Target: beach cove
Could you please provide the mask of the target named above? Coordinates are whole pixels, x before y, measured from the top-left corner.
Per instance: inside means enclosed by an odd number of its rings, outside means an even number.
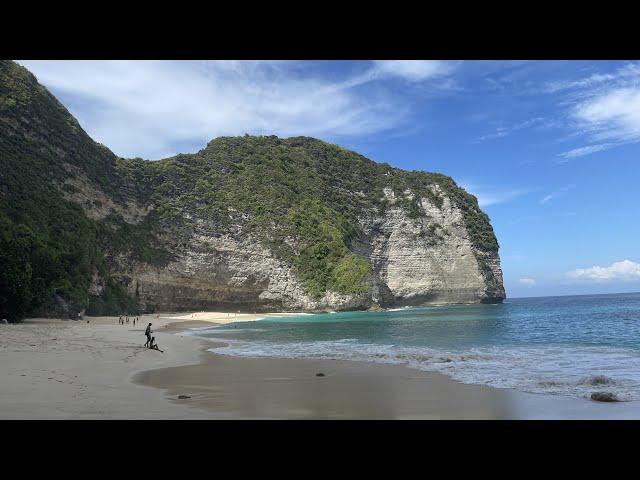
[[[579,419],[640,418],[640,401],[603,404],[585,399],[556,395],[534,394],[479,385],[461,384],[442,374],[418,370],[404,366],[341,360],[270,358],[249,358],[215,354],[215,347],[225,345],[219,341],[178,334],[189,329],[260,319],[266,315],[200,312],[194,313],[143,315],[137,325],[118,325],[118,317],[89,317],[81,321],[30,319],[21,324],[0,326],[0,418],[5,419],[524,419],[569,418]],[[145,325],[150,322],[163,353],[143,348]]]

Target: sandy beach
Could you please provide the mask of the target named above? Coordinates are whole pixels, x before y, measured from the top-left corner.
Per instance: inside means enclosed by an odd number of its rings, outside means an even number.
[[[81,322],[30,318],[22,324],[0,326],[0,419],[635,419],[640,418],[640,402],[602,403],[564,396],[531,394],[476,385],[463,385],[444,376],[400,366],[331,360],[253,359],[220,355],[207,351],[216,344],[196,337],[175,335],[190,328],[263,318],[265,314],[260,315],[213,312],[141,315],[139,325],[119,325],[117,317],[88,317]],[[154,335],[163,353],[144,348],[144,328],[149,321],[153,323]]]
[[[168,326],[176,321],[186,328],[205,325],[209,322],[224,323],[262,318],[257,315],[226,313],[196,313],[169,315],[143,315],[135,328],[132,323],[119,326],[117,317],[88,317],[81,321],[68,321],[44,319],[28,319],[19,324],[0,325],[0,419],[110,419],[202,418],[196,411],[167,401],[159,390],[133,384],[129,379],[136,373],[143,370],[198,363],[205,345],[201,340],[175,335],[176,330]],[[150,321],[153,325],[154,335],[163,353],[144,348],[144,329]]]

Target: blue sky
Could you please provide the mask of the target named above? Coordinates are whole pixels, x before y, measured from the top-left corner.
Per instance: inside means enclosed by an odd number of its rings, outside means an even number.
[[[482,208],[489,214],[498,237],[507,293],[510,297],[640,291],[640,62],[586,61],[364,61],[307,62],[299,61],[215,62],[191,61],[19,61],[60,99],[92,137],[122,156],[153,159],[200,150],[211,138],[222,135],[262,134],[283,136],[308,135],[345,146],[375,160],[403,168],[446,173],[479,198]]]

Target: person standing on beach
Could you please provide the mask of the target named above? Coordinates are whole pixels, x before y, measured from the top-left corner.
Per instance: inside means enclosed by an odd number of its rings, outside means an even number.
[[[147,338],[147,340],[145,344],[145,347],[149,346],[151,343],[151,332],[152,334],[151,325],[153,324],[149,323],[145,331],[145,334]]]

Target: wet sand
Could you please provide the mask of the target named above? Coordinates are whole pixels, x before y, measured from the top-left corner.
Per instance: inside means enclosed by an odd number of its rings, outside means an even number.
[[[409,419],[529,419],[544,418],[577,419],[640,419],[640,401],[604,404],[585,399],[530,394],[475,385],[463,385],[443,375],[419,371],[402,366],[331,360],[257,359],[225,356],[206,351],[217,344],[195,337],[175,334],[186,329],[239,320],[254,320],[265,315],[239,315],[224,313],[145,315],[137,325],[119,325],[116,317],[89,317],[83,321],[32,319],[17,325],[0,325],[0,419]],[[164,353],[144,348],[144,328],[149,321],[153,323],[154,336]]]
[[[463,385],[441,374],[419,371],[402,366],[346,361],[233,357],[207,352],[201,357],[201,364],[141,372],[132,379],[141,384],[163,389],[168,398],[176,404],[185,404],[219,418],[266,419],[633,419],[640,419],[640,402],[627,402],[604,404],[589,400],[550,395],[531,394],[477,385]],[[179,395],[191,397],[179,399]]]

